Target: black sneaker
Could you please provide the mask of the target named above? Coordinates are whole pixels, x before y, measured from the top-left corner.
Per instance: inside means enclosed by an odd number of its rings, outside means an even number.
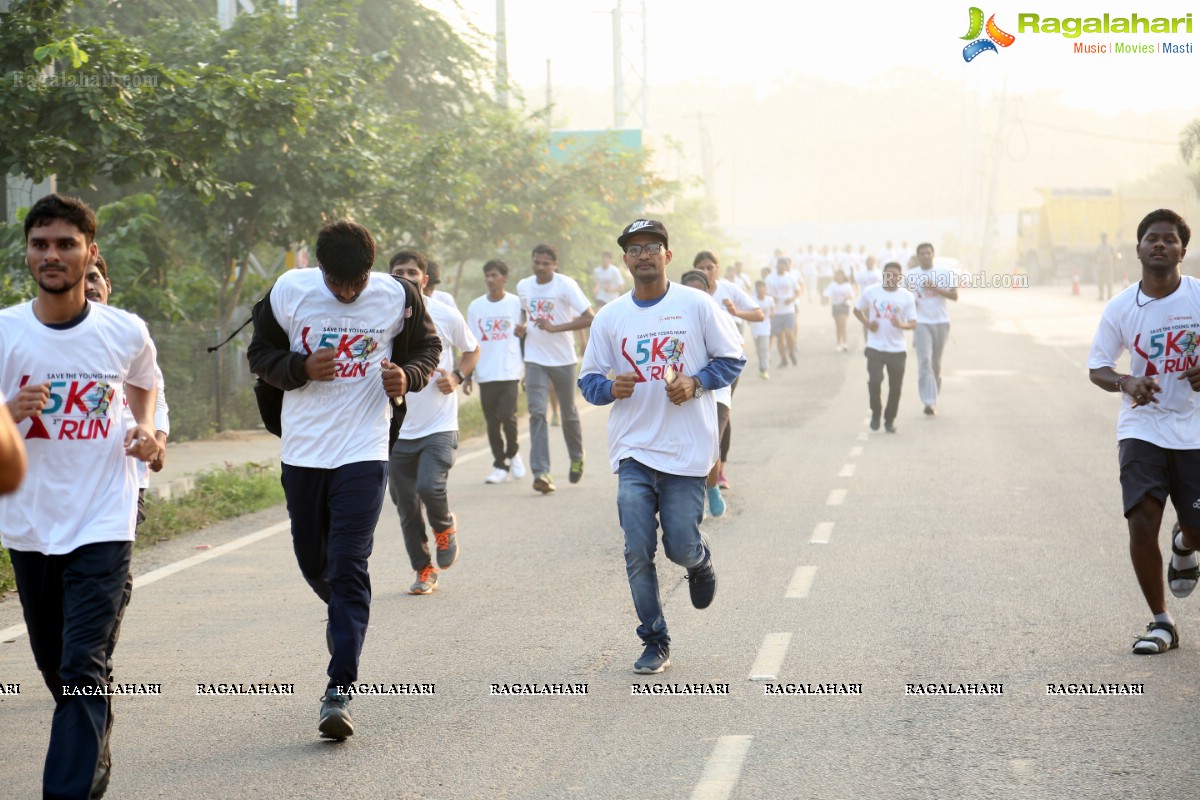
[[[582,458],[570,462],[569,481],[572,485],[577,483],[582,479],[584,468],[584,459]]]
[[[712,564],[712,556],[705,540],[706,557],[703,562],[687,572],[691,602],[696,609],[706,609],[713,601],[716,589],[716,576]]]
[[[926,405],[924,408],[924,415],[934,416],[936,413],[934,407],[930,405]]]
[[[670,665],[669,654],[669,644],[653,642],[645,645],[644,653],[634,664],[634,672],[640,674],[660,674]]]
[[[870,428],[874,431],[878,431],[880,427],[880,415],[872,415],[870,422]]]
[[[354,727],[348,708],[350,697],[331,688],[326,693],[321,699],[322,704],[318,729],[321,737],[338,741],[344,740],[354,734]]]
[[[552,478],[549,472],[540,472],[535,475],[533,483],[533,488],[537,491],[546,494],[553,493],[555,489]]]

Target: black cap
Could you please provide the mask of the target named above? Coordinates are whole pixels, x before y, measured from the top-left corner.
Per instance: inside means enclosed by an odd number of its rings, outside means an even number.
[[[617,240],[619,246],[624,249],[628,240],[635,234],[644,233],[659,237],[665,246],[669,247],[668,233],[663,223],[657,220],[639,219],[629,224]]]

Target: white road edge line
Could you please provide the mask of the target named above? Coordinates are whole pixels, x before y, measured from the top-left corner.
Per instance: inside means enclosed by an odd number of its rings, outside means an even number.
[[[831,534],[834,527],[834,522],[819,522],[814,528],[810,541],[811,544],[828,544],[830,540]]]
[[[700,780],[691,796],[691,800],[728,800],[737,782],[753,738],[749,735],[728,735],[718,737],[712,752],[708,757]]]
[[[283,531],[290,529],[290,521],[278,523],[211,549],[154,570],[134,578],[133,587],[137,590],[184,570],[255,543]],[[24,623],[0,630],[0,642],[6,642],[21,636],[28,632]]]
[[[832,489],[827,499],[826,505],[831,506],[844,504],[843,503],[847,494],[847,489]]]
[[[749,680],[754,681],[775,681],[777,677],[792,636],[790,632],[768,634],[758,653],[751,669]]]
[[[815,566],[801,566],[796,568],[791,581],[785,593],[785,598],[794,599],[800,599],[807,598],[808,596],[818,568]]]
[[[848,463],[843,465],[837,477],[853,477],[856,470],[856,465],[852,463]]]

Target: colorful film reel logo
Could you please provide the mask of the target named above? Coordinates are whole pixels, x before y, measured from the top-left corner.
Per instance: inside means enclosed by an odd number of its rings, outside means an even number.
[[[1014,36],[1002,30],[995,24],[995,14],[988,18],[985,26],[983,10],[972,6],[969,10],[970,24],[968,33],[961,38],[965,40],[972,40],[963,50],[964,61],[969,62],[984,52],[998,52],[997,45],[1001,47],[1009,47],[1015,40]],[[985,31],[988,38],[979,38]]]

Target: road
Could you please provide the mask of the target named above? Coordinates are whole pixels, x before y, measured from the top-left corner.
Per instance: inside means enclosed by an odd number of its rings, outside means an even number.
[[[674,664],[663,676],[635,676],[630,664],[640,654],[616,519],[614,478],[606,469],[605,409],[584,416],[589,471],[577,487],[566,483],[566,453],[557,429],[551,429],[558,493],[543,497],[522,484],[483,485],[490,463],[478,440],[465,444],[450,484],[464,554],[431,597],[413,597],[395,510],[386,506],[371,564],[376,594],[360,679],[380,684],[435,684],[435,695],[359,697],[351,705],[358,733],[346,743],[321,742],[315,731],[325,663],[323,609],[298,575],[286,532],[269,533],[228,553],[215,548],[286,520],[284,509],[270,510],[138,553],[138,576],[202,553],[219,555],[137,588],[117,653],[117,681],[162,684],[162,695],[118,697],[111,798],[146,798],[943,798],[1191,797],[1200,774],[1193,757],[1200,619],[1188,601],[1172,601],[1184,644],[1164,657],[1135,657],[1129,646],[1149,618],[1127,561],[1114,443],[1116,399],[1089,385],[1083,364],[1100,304],[1047,290],[978,290],[955,307],[939,415],[922,416],[912,355],[896,435],[869,432],[862,347],[836,354],[826,309],[802,308],[802,364],[759,382],[752,365],[736,396],[728,513],[703,525],[713,542],[719,584],[716,602],[706,612],[691,609],[682,569],[659,563]],[[0,765],[5,797],[36,797],[52,706],[23,637],[0,644],[0,684],[20,683],[20,695],[0,695],[8,755]],[[295,696],[197,696],[197,683],[294,683]],[[1145,694],[1128,696],[1049,696],[1046,686],[1070,683],[1141,685]],[[587,695],[493,696],[493,684],[587,684]],[[634,684],[729,685],[720,695],[633,694]],[[1001,684],[1003,693],[960,695],[910,694],[908,685]],[[767,695],[767,684],[862,686],[856,694]],[[0,603],[0,630],[20,621],[17,605]]]

